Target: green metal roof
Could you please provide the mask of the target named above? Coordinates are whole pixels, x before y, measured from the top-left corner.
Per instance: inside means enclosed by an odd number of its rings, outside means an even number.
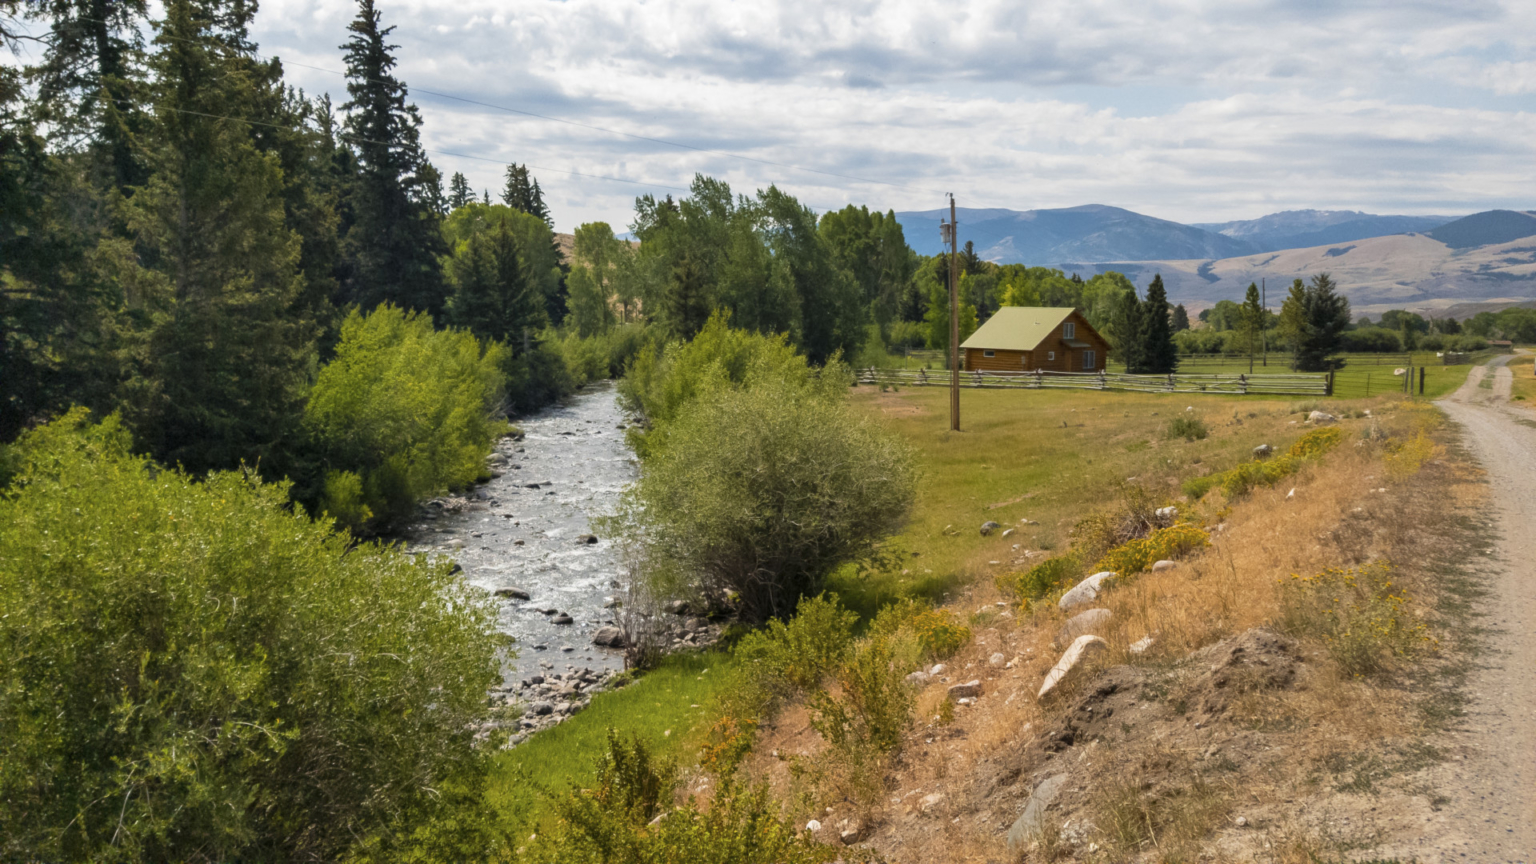
[[[1001,308],[962,343],[960,347],[997,350],[1033,351],[1076,309],[1069,307],[1020,307],[1006,306]]]

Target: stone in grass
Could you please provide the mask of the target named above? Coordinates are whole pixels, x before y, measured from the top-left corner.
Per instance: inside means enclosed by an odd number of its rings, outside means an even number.
[[[987,536],[991,534],[1000,527],[999,523],[991,520],[984,522],[980,529],[980,534],[983,536]]]
[[[1129,646],[1130,653],[1139,655],[1151,648],[1155,641],[1153,636],[1148,635],[1137,641]]]
[[[1116,574],[1112,571],[1103,571],[1089,576],[1065,594],[1058,602],[1059,608],[1064,612],[1069,612],[1076,607],[1086,605],[1096,600],[1100,592],[1107,587],[1105,583],[1114,578]]]
[[[1162,572],[1176,569],[1178,566],[1177,562],[1165,559],[1155,562],[1152,567],[1152,572]]]
[[[1046,812],[1053,802],[1067,779],[1067,774],[1057,774],[1040,782],[1033,791],[1020,817],[1014,822],[1007,835],[1007,845],[1010,850],[1019,850],[1041,833],[1045,825]]]
[[[948,695],[950,699],[972,698],[979,697],[982,692],[982,684],[978,678],[966,683],[953,685],[948,690]]]
[[[921,671],[916,671],[906,675],[905,680],[910,683],[920,687],[926,684],[932,678],[928,673]]]
[[[988,662],[990,666],[997,667],[1003,666],[1006,661],[1006,656],[1001,652],[990,655]]]
[[[1252,449],[1253,456],[1257,459],[1265,459],[1269,457],[1273,454],[1273,447],[1268,444],[1262,444]]]
[[[1075,640],[1048,674],[1036,698],[1043,699],[1053,690],[1075,669],[1087,658],[1100,653],[1107,649],[1107,643],[1102,638],[1091,635],[1082,635]]]
[[[1059,630],[1054,642],[1058,648],[1067,647],[1081,635],[1102,635],[1103,630],[1112,618],[1111,609],[1097,608],[1079,613],[1068,620]]]
[[[1307,422],[1318,425],[1325,425],[1338,422],[1338,418],[1331,414],[1322,411],[1314,410],[1308,415]]]
[[[922,812],[928,813],[940,804],[945,798],[944,794],[939,792],[927,794],[921,799],[920,804]]]

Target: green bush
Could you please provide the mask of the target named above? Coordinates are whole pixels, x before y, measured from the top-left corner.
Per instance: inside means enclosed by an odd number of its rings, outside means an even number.
[[[591,381],[619,378],[634,361],[641,351],[651,346],[654,331],[647,324],[635,323],[616,326],[594,335],[583,338],[572,330],[553,343],[558,348],[575,383],[582,384]]]
[[[714,390],[669,424],[666,446],[645,461],[639,481],[624,495],[608,533],[632,537],[644,544],[656,595],[738,593],[748,621],[787,616],[802,597],[820,592],[828,575],[840,565],[870,552],[876,542],[898,528],[910,509],[916,480],[911,456],[904,443],[846,405],[840,388],[835,399],[799,383],[769,376],[746,388]]]
[[[1208,437],[1209,431],[1206,425],[1198,418],[1191,415],[1182,415],[1171,419],[1167,425],[1165,437],[1169,439],[1182,438],[1189,441],[1202,440]]]
[[[1287,454],[1267,460],[1242,463],[1227,471],[1186,479],[1182,485],[1183,492],[1193,500],[1198,500],[1214,488],[1220,487],[1227,499],[1235,499],[1260,486],[1269,486],[1299,471],[1306,461],[1320,457],[1343,441],[1343,432],[1338,427],[1325,427],[1308,432],[1295,442]]]
[[[856,614],[842,607],[836,597],[824,594],[806,598],[799,602],[795,616],[786,623],[777,619],[769,621],[765,628],[748,633],[738,643],[734,652],[752,677],[761,681],[783,682],[768,685],[770,689],[811,690],[842,664],[852,641],[852,628],[858,619]]]
[[[444,565],[350,538],[290,510],[283,485],[264,485],[240,473],[213,473],[200,482],[135,456],[115,416],[91,427],[78,410],[25,436],[14,450],[20,471],[0,505],[0,816],[0,859],[26,861],[280,861],[410,857],[403,844],[462,859],[485,847],[476,816],[483,769],[470,737],[486,714],[486,690],[500,677],[491,637],[493,610]]]
[[[506,401],[512,411],[522,414],[530,413],[553,403],[574,391],[578,383],[560,347],[551,340],[541,337],[530,340],[529,351],[522,353],[504,352],[501,367],[505,380]]]
[[[1024,601],[1036,600],[1050,595],[1074,582],[1082,573],[1082,562],[1076,554],[1069,554],[1051,558],[1027,571],[1000,575],[996,580],[1000,589]]]
[[[618,390],[628,410],[644,415],[652,429],[648,431],[634,430],[630,438],[642,460],[663,448],[669,425],[683,416],[685,407],[722,390],[749,388],[760,382],[774,382],[783,387],[829,395],[841,395],[852,379],[849,370],[840,363],[832,362],[822,370],[813,369],[788,343],[786,336],[768,336],[730,328],[726,314],[717,312],[691,341],[644,347],[636,356]]]
[[[953,654],[970,641],[972,635],[970,629],[959,623],[956,616],[948,610],[936,609],[929,602],[907,599],[887,605],[878,612],[870,628],[872,635],[893,636],[904,632],[915,638],[927,656],[932,659],[942,659]]]
[[[892,636],[875,634],[859,641],[838,674],[839,692],[819,690],[809,696],[810,724],[829,746],[812,764],[797,764],[798,773],[818,788],[822,798],[851,799],[863,806],[873,806],[883,797],[886,757],[899,749],[914,712],[915,692],[904,678],[918,667],[919,649],[916,640],[905,632]]]
[[[335,359],[321,370],[305,411],[305,426],[327,463],[326,492],[318,508],[352,527],[381,527],[410,514],[418,500],[481,478],[493,441],[507,426],[495,416],[502,397],[504,349],[494,343],[485,347],[468,332],[434,329],[429,317],[385,305],[366,316],[354,311],[343,323]]]
[[[1321,637],[1330,655],[1346,673],[1360,677],[1385,670],[1393,657],[1403,657],[1436,644],[1424,625],[1414,616],[1413,602],[1406,588],[1396,582],[1395,569],[1389,562],[1378,562],[1357,568],[1330,568],[1308,577],[1293,575],[1287,580],[1281,580],[1281,626],[1295,635]]]
[[[645,745],[637,740],[626,742],[610,731],[609,751],[599,763],[597,781],[589,788],[572,788],[555,802],[559,819],[518,852],[517,861],[571,864],[823,864],[839,857],[839,851],[796,830],[777,810],[765,785],[746,785],[730,775],[723,776],[706,806],[672,805],[676,776],[669,767],[651,758]]]

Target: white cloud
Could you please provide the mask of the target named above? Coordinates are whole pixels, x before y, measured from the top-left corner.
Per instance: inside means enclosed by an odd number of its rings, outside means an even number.
[[[740,192],[779,182],[817,208],[852,202],[901,209],[938,207],[940,191],[955,191],[964,205],[1020,208],[1104,202],[1184,221],[1213,221],[1299,207],[1454,213],[1494,206],[1531,206],[1521,196],[1535,181],[1536,3],[1284,0],[1048,0],[940,5],[922,0],[758,0],[752,3],[693,0],[467,0],[453,4],[411,2],[383,4],[385,23],[395,25],[401,76],[418,92],[428,147],[534,164],[562,230],[592,219],[626,224],[637,187],[559,174],[562,169],[684,187],[695,171],[726,177]],[[353,8],[345,2],[268,0],[257,20],[263,51],[335,70]],[[437,99],[419,91],[432,90],[645,136],[895,184],[870,184],[668,146]],[[478,187],[500,185],[496,165],[434,155],[445,171],[463,170]],[[290,65],[290,76],[310,90],[344,94],[340,78]]]

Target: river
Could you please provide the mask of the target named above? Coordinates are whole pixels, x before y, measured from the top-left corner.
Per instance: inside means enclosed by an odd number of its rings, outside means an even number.
[[[519,588],[531,595],[529,601],[499,597],[497,628],[515,638],[516,657],[507,661],[504,672],[509,682],[556,667],[586,667],[600,672],[623,667],[622,652],[593,647],[592,634],[614,617],[605,605],[618,589],[621,568],[616,544],[604,536],[589,543],[583,536],[593,533],[592,519],[611,511],[621,491],[638,476],[638,461],[625,442],[626,419],[611,383],[593,384],[559,404],[515,423],[525,434],[523,440],[504,439],[497,443],[493,466],[502,474],[456,498],[440,499],[426,506],[423,518],[405,529],[402,537],[411,551],[443,554],[460,563],[466,581],[489,590]],[[570,616],[571,624],[555,624],[561,614]]]

